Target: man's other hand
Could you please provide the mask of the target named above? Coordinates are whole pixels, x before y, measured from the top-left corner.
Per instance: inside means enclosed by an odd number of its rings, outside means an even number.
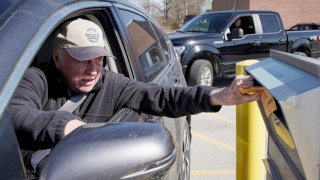
[[[64,134],[65,136],[72,132],[73,131],[77,128],[85,124],[87,124],[79,120],[75,119],[70,121],[66,124],[66,126],[64,132]]]

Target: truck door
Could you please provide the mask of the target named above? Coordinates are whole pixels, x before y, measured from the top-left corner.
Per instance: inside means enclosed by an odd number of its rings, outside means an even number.
[[[224,56],[224,61],[240,61],[246,59],[250,59],[259,57],[260,44],[260,40],[259,35],[251,34],[250,35],[246,35],[242,38],[238,39],[234,39],[230,41],[226,41],[225,44],[224,52],[222,52]]]
[[[246,16],[241,16],[235,17],[235,19],[231,22],[233,22],[226,31],[225,36],[225,38],[224,47],[219,49],[223,57],[224,62],[222,63],[227,66],[225,66],[225,73],[227,73],[228,69],[235,70],[234,66],[237,62],[248,59],[255,59],[260,57],[260,35],[256,33],[255,27],[253,21],[253,19],[251,15],[244,15]],[[234,27],[240,28],[242,29],[244,34],[243,37],[235,39],[229,40],[226,38],[226,34],[230,32]],[[236,23],[240,18],[241,24],[242,25],[235,25]]]
[[[269,55],[270,49],[272,49],[285,52],[287,51],[287,36],[285,32],[284,31],[283,27],[280,22],[282,20],[278,18],[276,14],[260,14],[259,17],[260,22],[261,26],[261,30],[260,39],[261,43],[260,50],[260,57],[268,57]]]

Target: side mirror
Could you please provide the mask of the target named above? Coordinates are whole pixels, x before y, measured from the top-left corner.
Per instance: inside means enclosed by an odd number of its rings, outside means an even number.
[[[227,36],[228,40],[237,39],[242,38],[244,36],[244,32],[242,28],[233,28],[231,31],[231,33],[228,33]]]
[[[60,142],[56,146],[51,152],[39,178],[48,180],[55,179],[73,179],[82,180],[93,179],[97,180],[104,179],[149,179],[153,177],[160,178],[165,175],[168,170],[174,162],[176,157],[175,144],[170,132],[160,124],[156,123],[125,122],[123,123],[88,124],[78,129],[66,137]]]

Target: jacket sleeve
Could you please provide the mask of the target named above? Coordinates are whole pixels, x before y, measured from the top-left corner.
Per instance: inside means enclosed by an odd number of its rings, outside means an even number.
[[[207,86],[182,87],[170,86],[160,86],[155,84],[138,82],[134,80],[118,75],[114,82],[113,94],[119,94],[118,97],[119,97],[116,101],[117,106],[124,107],[128,107],[138,111],[143,112],[148,114],[165,116],[172,117],[178,117],[186,115],[196,114],[202,112],[216,112],[220,110],[221,106],[212,106],[210,103],[210,93],[215,88]]]
[[[66,123],[72,119],[78,118],[68,112],[60,111],[47,111],[43,110],[44,106],[48,100],[48,90],[44,88],[48,87],[46,78],[43,72],[36,68],[30,68],[25,74],[19,85],[16,90],[10,103],[8,110],[11,111],[13,124],[18,137],[21,148],[31,149],[36,148],[46,148],[51,147],[64,137],[64,130]]]

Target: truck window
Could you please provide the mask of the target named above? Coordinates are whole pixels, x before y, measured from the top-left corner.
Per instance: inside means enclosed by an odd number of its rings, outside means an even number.
[[[230,31],[234,28],[239,28],[243,29],[244,35],[249,34],[255,34],[255,30],[252,16],[240,16],[242,17],[237,17],[231,25],[230,27]]]
[[[276,33],[280,31],[280,25],[278,19],[276,15],[259,15],[262,26],[263,33]]]

